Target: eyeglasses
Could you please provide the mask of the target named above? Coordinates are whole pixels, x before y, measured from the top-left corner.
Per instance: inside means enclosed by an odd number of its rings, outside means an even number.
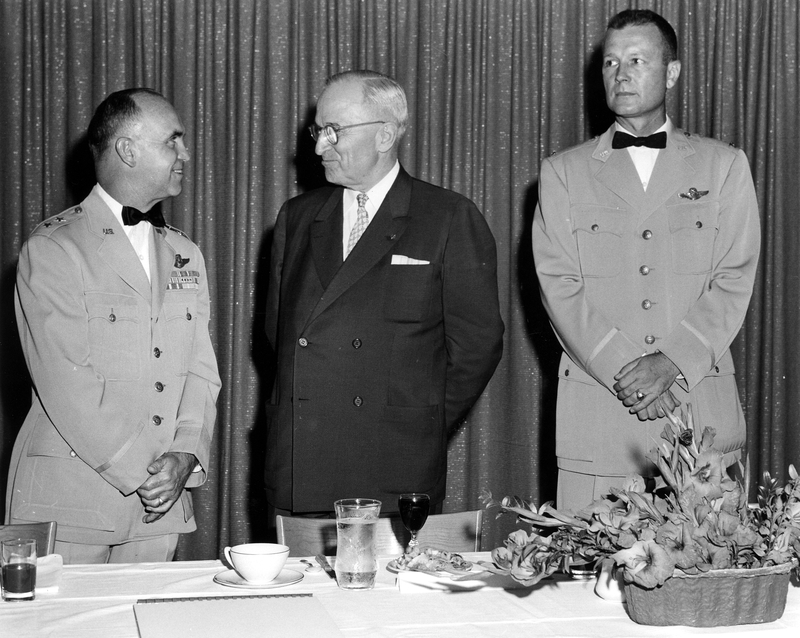
[[[324,133],[327,141],[332,145],[337,145],[339,138],[338,133],[343,130],[373,124],[384,124],[388,122],[384,121],[370,121],[372,122],[367,122],[343,126],[328,124],[321,126],[313,125],[309,127],[309,131],[312,137],[316,142],[319,139],[320,135]]]

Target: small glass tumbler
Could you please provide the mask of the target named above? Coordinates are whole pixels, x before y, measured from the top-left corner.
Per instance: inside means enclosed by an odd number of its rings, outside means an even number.
[[[33,600],[35,596],[36,574],[36,541],[31,539],[2,540],[1,555],[1,563],[0,580],[2,584],[2,598],[7,601]]]

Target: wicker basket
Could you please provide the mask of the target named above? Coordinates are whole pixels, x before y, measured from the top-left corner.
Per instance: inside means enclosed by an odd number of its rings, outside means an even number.
[[[649,590],[634,584],[625,584],[625,594],[628,614],[636,623],[648,625],[683,625],[703,627],[762,623],[771,622],[781,617],[785,607],[792,563],[788,563],[777,566],[749,569],[736,569],[714,570],[700,575],[687,575],[678,571],[660,587]]]

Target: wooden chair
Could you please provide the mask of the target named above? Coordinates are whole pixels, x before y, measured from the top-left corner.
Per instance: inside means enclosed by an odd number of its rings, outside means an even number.
[[[44,556],[54,553],[56,538],[57,524],[54,520],[50,522],[24,523],[5,525],[0,525],[0,541],[18,539],[35,539],[37,544],[37,556]]]
[[[430,515],[423,528],[418,534],[418,539],[421,546],[428,546],[438,549],[457,552],[468,552],[480,550],[483,509],[464,512]],[[335,555],[337,542],[336,523],[335,519],[321,519],[298,517],[288,517],[277,515],[276,522],[278,543],[288,545],[290,549],[290,556]],[[380,518],[376,526],[376,546],[378,555],[401,555],[406,548],[411,537],[398,516]]]

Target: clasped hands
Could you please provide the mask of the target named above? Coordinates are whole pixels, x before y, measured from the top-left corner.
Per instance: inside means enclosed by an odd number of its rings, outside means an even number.
[[[145,509],[146,513],[143,519],[143,523],[152,523],[164,516],[178,500],[188,479],[197,463],[196,457],[192,453],[174,452],[165,452],[146,468],[151,476],[136,490]]]
[[[614,377],[616,381],[613,387],[618,399],[641,421],[658,419],[665,416],[664,408],[673,411],[680,405],[680,401],[674,396],[670,389],[680,371],[668,357],[661,353],[651,353],[643,356],[625,365]]]

